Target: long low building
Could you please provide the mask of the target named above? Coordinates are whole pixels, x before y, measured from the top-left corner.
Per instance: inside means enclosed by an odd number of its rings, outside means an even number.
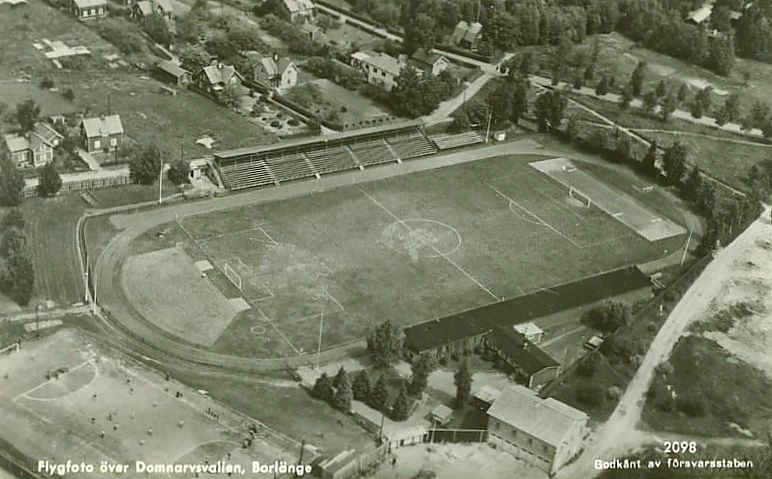
[[[650,278],[636,266],[620,269],[539,291],[458,314],[420,323],[405,329],[405,347],[408,357],[425,352],[433,352],[438,358],[472,351],[492,331],[497,327],[511,328],[515,325],[528,322],[538,322],[541,326],[561,323],[580,316],[586,311],[605,301],[614,300],[632,303],[649,298],[652,293]]]

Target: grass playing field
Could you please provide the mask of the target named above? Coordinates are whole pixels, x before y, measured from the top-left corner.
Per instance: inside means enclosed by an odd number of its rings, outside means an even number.
[[[282,447],[257,437],[249,448],[240,447],[248,434],[244,419],[226,410],[195,391],[110,354],[72,330],[62,330],[52,336],[33,342],[24,343],[20,351],[0,356],[0,371],[4,372],[0,394],[0,439],[13,442],[14,446],[36,464],[38,460],[62,463],[68,460],[95,465],[94,474],[68,474],[64,477],[150,477],[135,472],[134,461],[165,464],[183,463],[196,464],[220,460],[248,467],[252,461],[289,460],[290,456]],[[100,461],[131,466],[126,473],[99,473]],[[225,477],[205,474],[200,477]],[[153,477],[171,477],[163,473]],[[192,473],[178,477],[193,477]]]
[[[566,188],[528,165],[539,157],[514,156],[483,160],[277,202],[191,217],[165,226],[163,239],[152,229],[135,241],[132,253],[145,253],[181,244],[193,261],[208,260],[217,268],[224,269],[226,263],[241,277],[243,294],[252,307],[232,320],[211,348],[216,351],[251,357],[277,357],[315,351],[323,321],[322,345],[326,348],[363,337],[375,325],[388,318],[404,325],[439,317],[608,270],[656,258],[680,246],[682,236],[650,242],[599,209],[582,207],[568,197]],[[127,275],[124,269],[124,283],[143,283],[142,275]],[[165,299],[177,296],[177,285],[169,285]],[[183,297],[181,301],[209,301],[209,297]],[[191,275],[190,282],[204,279]]]

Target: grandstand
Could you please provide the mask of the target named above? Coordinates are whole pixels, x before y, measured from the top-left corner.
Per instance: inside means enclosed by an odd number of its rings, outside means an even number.
[[[436,135],[431,137],[432,142],[434,143],[439,150],[444,150],[466,146],[482,143],[483,139],[479,132],[475,131],[469,131],[451,135]]]
[[[305,138],[269,145],[218,152],[214,156],[215,169],[220,175],[226,187],[232,190],[279,184],[283,182],[316,177],[320,175],[398,161],[437,153],[437,148],[424,133],[419,122],[413,121],[312,138]]]

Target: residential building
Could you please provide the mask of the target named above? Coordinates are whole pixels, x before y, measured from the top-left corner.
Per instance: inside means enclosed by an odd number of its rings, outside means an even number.
[[[472,50],[476,50],[481,37],[482,26],[480,22],[469,23],[465,21],[460,21],[456,26],[452,35],[452,42],[459,47]]]
[[[286,90],[296,85],[298,80],[298,70],[295,64],[287,57],[281,57],[275,55],[272,57],[264,57],[260,58],[256,65],[254,73],[255,81],[263,83],[274,89],[281,90]]]
[[[156,64],[154,72],[156,77],[163,81],[177,85],[185,85],[191,81],[191,73],[179,65],[169,61],[163,60]]]
[[[231,65],[224,64],[214,59],[211,64],[203,68],[194,75],[193,82],[195,86],[206,93],[212,94],[216,94],[223,90],[228,86],[242,87],[243,78],[239,72]]]
[[[166,19],[167,20],[171,20],[173,15],[173,8],[169,0],[140,0],[135,3],[132,8],[132,17],[137,20],[143,20],[148,16],[152,14],[157,14]]]
[[[301,26],[301,30],[307,37],[311,42],[318,40],[322,34],[322,29],[319,27],[311,23],[305,23]]]
[[[316,13],[316,6],[312,0],[279,0],[279,10],[278,15],[294,23],[303,23],[313,19]]]
[[[367,78],[368,83],[379,86],[389,91],[395,86],[396,80],[405,64],[401,59],[392,57],[384,53],[364,54],[357,52],[352,57],[352,64],[356,63],[363,71]]]
[[[505,451],[531,463],[551,474],[555,472],[580,451],[582,441],[589,431],[587,426],[588,415],[552,398],[542,399],[533,391],[521,386],[513,386],[504,390],[488,410],[488,441]]]
[[[415,51],[411,57],[409,63],[416,68],[421,71],[426,75],[436,76],[447,69],[450,62],[445,56],[437,53],[431,53],[425,49],[422,48]]]
[[[82,20],[87,20],[106,17],[108,13],[106,0],[72,0],[71,10],[75,15],[78,18]]]
[[[528,387],[532,389],[539,389],[557,377],[560,372],[560,364],[541,349],[511,327],[497,326],[492,332],[485,337],[486,346],[515,371],[517,375],[524,378]]]
[[[4,136],[5,143],[11,159],[19,168],[38,168],[54,160],[54,148],[60,144],[64,137],[60,134],[51,126],[42,122],[38,122],[31,131],[23,135],[8,134]]]
[[[89,118],[84,118],[81,124],[81,132],[86,148],[89,153],[103,151],[107,150],[111,151],[119,148],[123,141],[124,129],[119,115],[111,115]]]
[[[542,328],[579,319],[584,312],[608,300],[624,301],[631,304],[651,297],[652,291],[650,278],[633,266],[612,271],[495,303],[469,311],[416,324],[405,329],[405,354],[409,359],[423,352],[430,352],[439,358],[467,353],[475,349],[496,326],[511,327],[516,324],[534,322]]]

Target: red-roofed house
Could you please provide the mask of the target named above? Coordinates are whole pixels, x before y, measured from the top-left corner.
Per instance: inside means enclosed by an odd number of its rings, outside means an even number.
[[[288,57],[280,57],[275,55],[272,57],[264,57],[259,59],[255,68],[254,75],[256,81],[266,84],[273,88],[281,90],[289,89],[297,84],[298,70],[295,64]]]
[[[33,130],[24,135],[17,135],[13,134],[5,135],[4,139],[12,161],[20,168],[38,168],[52,161],[54,156],[54,148],[59,145],[63,138],[52,126],[41,122],[36,124]]]
[[[84,118],[81,124],[81,133],[88,152],[100,152],[106,149],[113,150],[119,147],[122,143],[124,131],[121,120],[119,115],[110,115],[91,118]]]

